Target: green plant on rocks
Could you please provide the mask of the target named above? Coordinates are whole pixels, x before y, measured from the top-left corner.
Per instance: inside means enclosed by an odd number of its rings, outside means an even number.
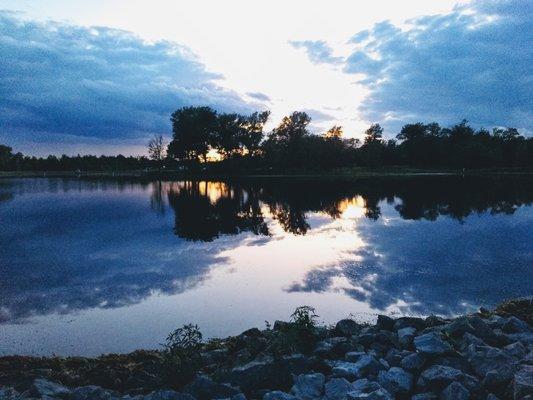
[[[303,353],[307,353],[313,350],[317,340],[317,330],[316,321],[318,318],[316,311],[313,307],[304,305],[296,308],[294,312],[291,314],[289,323],[278,323],[274,325],[274,330],[269,330],[270,341],[269,350],[275,355],[281,355],[295,353],[299,352]]]
[[[174,387],[180,387],[194,378],[201,366],[201,357],[202,341],[203,337],[197,325],[192,324],[188,324],[175,330],[169,334],[164,345],[164,350],[167,378],[170,384]]]

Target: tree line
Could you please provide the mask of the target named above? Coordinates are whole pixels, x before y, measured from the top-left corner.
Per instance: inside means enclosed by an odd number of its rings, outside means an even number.
[[[382,126],[373,123],[364,133],[364,139],[345,138],[342,127],[334,126],[322,134],[314,134],[309,131],[310,117],[306,112],[295,112],[283,118],[279,125],[267,133],[264,128],[270,115],[268,111],[242,115],[235,113],[220,113],[209,107],[181,107],[171,115],[172,139],[167,146],[161,136],[155,136],[148,144],[149,157],[101,156],[50,156],[43,158],[25,156],[20,153],[13,154],[10,147],[0,145],[0,170],[98,170],[102,171],[159,168],[176,169],[193,171],[206,170],[217,172],[260,172],[314,171],[356,167],[404,166],[422,168],[495,168],[506,167],[533,168],[533,138],[526,138],[514,128],[475,129],[465,120],[450,127],[441,127],[437,122],[405,124],[394,139],[384,140]]]

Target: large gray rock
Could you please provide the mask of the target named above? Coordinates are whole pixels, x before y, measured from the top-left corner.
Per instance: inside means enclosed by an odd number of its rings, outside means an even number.
[[[72,390],[72,393],[69,399],[76,400],[88,400],[92,399],[97,400],[108,400],[117,399],[118,397],[116,393],[106,390],[101,387],[92,385],[88,386],[78,387]]]
[[[431,392],[425,392],[427,393],[422,393],[416,394],[411,397],[411,400],[435,400],[437,399],[437,395]]]
[[[410,348],[412,344],[414,337],[415,337],[416,329],[412,327],[401,328],[397,333],[398,337],[398,343],[401,348],[406,349]]]
[[[402,359],[400,365],[403,368],[409,371],[417,371],[421,369],[422,369],[426,360],[424,355],[420,353],[411,353]]]
[[[442,339],[440,334],[436,332],[432,332],[425,334],[421,335],[414,338],[414,345],[417,350],[425,354],[432,355],[440,355],[445,354],[451,352],[452,348],[450,344]]]
[[[361,327],[358,323],[353,320],[349,319],[344,319],[337,322],[337,323],[334,329],[335,334],[340,336],[344,336],[348,337],[359,333],[361,329]]]
[[[393,367],[386,371],[380,371],[378,377],[378,381],[382,387],[386,389],[390,394],[394,395],[401,394],[405,394],[409,393],[412,387],[413,383],[413,375],[401,368],[397,367]]]
[[[263,396],[263,400],[297,400],[295,399],[297,398],[290,394],[280,391],[271,391],[273,392],[268,392]]]
[[[458,382],[453,382],[445,388],[442,392],[440,396],[441,400],[468,400],[470,397],[470,392],[462,385]]]
[[[325,395],[325,399],[330,400],[345,400],[347,397],[347,393],[354,390],[354,386],[347,380],[343,378],[334,378],[326,382],[324,391]]]
[[[525,357],[528,352],[524,345],[520,342],[516,342],[503,347],[503,351],[510,355],[511,356],[517,359],[521,359]]]
[[[349,338],[345,337],[334,337],[332,338],[325,339],[317,343],[314,350],[314,354],[320,357],[325,358],[332,358],[330,359],[342,358],[346,353],[351,351],[355,349],[356,345],[353,344]]]
[[[381,388],[369,393],[364,393],[356,391],[350,392],[347,394],[348,400],[395,400],[385,389]]]
[[[514,374],[514,395],[515,399],[521,399],[529,395],[533,396],[533,366],[529,365],[524,365]]]
[[[439,391],[451,383],[455,381],[461,381],[464,377],[464,373],[457,369],[445,366],[439,365],[434,365],[429,368],[423,371],[421,375],[417,384],[424,389],[428,389],[431,391]]]
[[[347,379],[353,379],[366,377],[368,375],[376,375],[383,367],[380,363],[373,355],[366,354],[361,356],[357,362],[353,363],[342,361],[338,361],[333,364],[332,373],[333,377],[343,377]]]
[[[453,337],[456,338],[463,336],[466,333],[474,334],[475,332],[474,328],[466,317],[460,317],[455,320],[446,326],[444,328],[444,332]]]
[[[22,399],[21,395],[14,388],[8,387],[0,387],[0,400],[17,400]]]
[[[44,379],[36,379],[33,384],[30,390],[31,395],[37,397],[60,398],[60,399],[69,397],[71,394],[71,390],[61,384]]]
[[[482,346],[470,345],[467,350],[466,355],[473,369],[478,376],[484,377],[486,373],[492,370],[502,371],[506,370],[510,371],[514,371],[516,367],[516,360],[508,354],[500,349],[489,346]]]
[[[387,316],[383,315],[378,315],[376,325],[377,328],[381,330],[393,330],[394,326],[395,320]]]
[[[528,332],[530,329],[529,325],[525,322],[521,320],[514,316],[510,316],[507,320],[502,326],[502,330],[507,333],[519,333]]]
[[[325,377],[322,373],[315,373],[313,374],[301,374],[296,377],[295,382],[291,390],[292,394],[299,399],[304,400],[310,400],[317,399],[321,398],[324,391]]]
[[[151,393],[145,396],[143,400],[196,400],[192,395],[185,393],[179,393],[175,391],[171,390],[159,390]],[[93,399],[89,397],[88,399]]]
[[[396,320],[394,326],[394,330],[399,330],[406,327],[413,327],[417,329],[417,330],[421,330],[425,328],[426,327],[426,323],[424,319],[416,317],[401,317],[397,319]]]
[[[229,385],[212,381],[210,378],[203,376],[198,376],[195,380],[184,387],[183,392],[192,396],[198,400],[224,399],[229,398],[240,393],[239,390]]]
[[[350,352],[346,353],[344,358],[346,361],[355,363],[355,362],[359,361],[359,359],[367,353],[361,351],[357,351],[355,352]]]
[[[381,385],[375,381],[371,381],[366,378],[362,378],[364,379],[359,379],[354,382],[353,383],[353,390],[361,392],[368,393],[381,389]]]
[[[284,390],[290,388],[293,382],[292,376],[309,372],[312,360],[300,354],[283,357],[277,361],[270,357],[260,360],[253,361],[244,365],[234,368],[229,375],[227,380],[231,384],[238,387],[246,393],[263,389],[272,390],[282,389]]]

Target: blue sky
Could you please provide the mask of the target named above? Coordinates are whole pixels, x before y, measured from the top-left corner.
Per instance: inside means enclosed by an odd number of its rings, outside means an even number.
[[[381,122],[388,136],[394,136],[403,123],[435,120],[445,125],[467,118],[477,127],[513,126],[530,135],[532,128],[532,26],[533,4],[527,0],[498,0],[459,2],[451,0],[397,2],[381,0],[366,4],[336,0],[327,3],[296,1],[288,3],[276,0],[265,7],[263,3],[238,0],[223,2],[200,0],[195,2],[103,0],[87,2],[75,0],[0,0],[0,141],[29,154],[122,153],[144,154],[146,140],[156,132],[170,137],[169,113],[180,106],[206,104],[223,111],[245,112],[267,109],[272,111],[271,125],[293,110],[306,110],[313,118],[313,130],[321,131],[336,123],[345,127],[346,136],[359,137],[370,123]]]

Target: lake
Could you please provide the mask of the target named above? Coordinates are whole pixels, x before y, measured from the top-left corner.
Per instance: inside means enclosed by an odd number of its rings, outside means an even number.
[[[170,331],[188,322],[197,323],[206,337],[226,336],[279,319],[287,320],[297,305],[314,306],[322,323],[332,323],[348,315],[362,321],[372,321],[378,313],[401,315],[452,315],[494,305],[507,298],[533,294],[533,179],[521,177],[480,178],[432,176],[411,178],[325,179],[246,179],[226,181],[166,181],[95,179],[0,179],[0,354],[87,355],[159,347]]]

